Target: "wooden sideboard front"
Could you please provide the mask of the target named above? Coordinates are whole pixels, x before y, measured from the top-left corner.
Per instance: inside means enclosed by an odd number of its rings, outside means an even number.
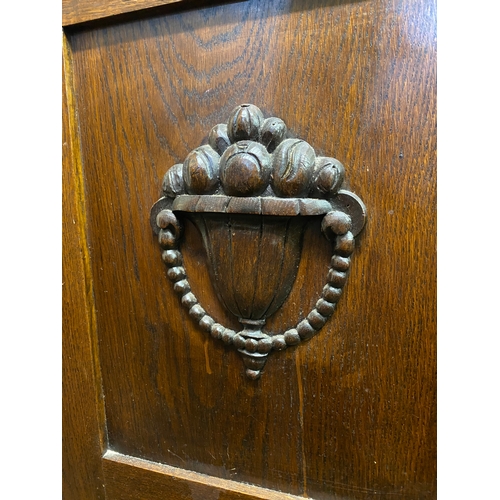
[[[67,1],[64,31],[64,166],[64,227],[63,493],[65,499],[278,499],[282,498],[423,500],[436,498],[436,3],[432,0],[252,0],[232,3],[188,2],[157,8],[163,2],[142,2],[141,10],[121,18],[119,1],[114,12],[96,13],[92,22],[70,10],[78,3]],[[336,310],[322,331],[307,343],[272,354],[259,381],[247,380],[239,353],[206,335],[190,318],[168,280],[157,241],[149,224],[149,210],[160,195],[163,174],[205,140],[212,126],[225,120],[235,106],[247,102],[259,106],[266,116],[282,117],[293,135],[309,142],[320,154],[337,158],[345,165],[348,188],[361,196],[368,209],[367,225],[357,239],[348,281]],[[319,222],[307,228],[297,279],[286,303],[267,323],[272,332],[294,325],[319,299],[331,253],[330,243],[319,232]],[[219,303],[211,284],[201,239],[194,226],[186,224],[183,251],[191,283],[204,307],[220,322],[235,329],[238,323]]]

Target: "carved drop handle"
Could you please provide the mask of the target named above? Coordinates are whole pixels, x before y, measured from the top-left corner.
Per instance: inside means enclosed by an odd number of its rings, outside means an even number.
[[[356,236],[365,225],[366,207],[354,193],[340,189],[344,178],[344,166],[334,158],[317,157],[312,147],[304,141],[286,137],[287,131],[283,121],[273,117],[265,119],[259,109],[252,105],[241,105],[232,112],[227,124],[215,125],[209,136],[209,144],[193,150],[182,164],[173,165],[164,176],[163,189],[166,196],[157,201],[151,211],[151,225],[159,240],[168,277],[174,284],[174,290],[181,296],[181,303],[202,329],[213,337],[235,347],[243,357],[247,376],[253,379],[259,378],[271,350],[282,350],[309,339],[320,331],[334,311],[346,282]],[[309,314],[294,327],[278,334],[263,332],[265,322],[285,301],[295,280],[300,255],[303,229],[308,218],[323,215],[321,228],[326,237],[332,241],[333,255],[321,297]],[[182,217],[189,217],[200,230],[209,259],[211,277],[220,299],[227,309],[238,317],[243,329],[238,333],[219,324],[207,313],[191,290],[181,253]],[[237,288],[224,273],[229,265],[228,275],[242,275],[240,267],[246,262],[237,252],[247,249],[249,240],[262,256],[273,252],[282,265],[270,267],[258,261],[249,269],[245,268],[249,283],[239,283]],[[265,281],[266,288],[254,286]]]

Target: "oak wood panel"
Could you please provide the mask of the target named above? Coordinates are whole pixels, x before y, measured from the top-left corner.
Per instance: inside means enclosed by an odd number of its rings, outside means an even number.
[[[104,415],[100,380],[96,357],[95,321],[92,309],[92,289],[85,232],[85,217],[77,119],[73,91],[70,54],[64,39],[63,84],[62,88],[63,100],[63,226],[62,270],[63,274],[63,324],[62,346],[63,350],[62,370],[63,390],[63,417],[62,421],[63,441],[62,451],[63,497],[67,500],[104,499],[103,476],[101,457],[105,448]]]
[[[436,489],[435,290],[435,3],[430,1],[389,0],[378,2],[285,1],[247,2],[130,23],[71,35],[79,104],[90,240],[110,447],[115,451],[228,479],[251,482],[269,488],[321,498],[434,498]],[[226,118],[235,105],[252,101],[267,114],[282,117],[295,134],[312,144],[319,153],[336,156],[346,165],[349,189],[360,194],[368,207],[368,225],[359,238],[343,298],[323,331],[306,345],[271,355],[261,381],[247,381],[238,354],[203,335],[180,307],[165,274],[157,243],[148,224],[149,209],[160,193],[163,173],[205,139],[211,127]],[[283,309],[268,322],[271,332],[291,327],[315,304],[323,284],[331,249],[319,231],[319,221],[307,230],[297,281]],[[239,325],[219,306],[209,280],[201,239],[192,225],[187,223],[184,250],[186,265],[194,292],[212,316],[232,329]]]
[[[179,500],[297,500],[302,497],[277,492],[230,480],[224,480],[210,476],[123,455],[109,451],[105,455],[103,464],[106,476],[106,489],[108,498],[118,498],[122,500],[158,500],[158,492],[168,492],[169,498]]]

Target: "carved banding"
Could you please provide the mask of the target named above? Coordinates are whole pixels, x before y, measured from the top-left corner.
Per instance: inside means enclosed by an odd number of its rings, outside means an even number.
[[[227,196],[223,195],[181,195],[174,200],[172,206],[173,211],[181,212],[202,213],[235,213],[259,215],[290,216],[309,216],[322,215],[326,214],[332,210],[332,204],[327,200],[300,198],[254,197],[248,198]]]

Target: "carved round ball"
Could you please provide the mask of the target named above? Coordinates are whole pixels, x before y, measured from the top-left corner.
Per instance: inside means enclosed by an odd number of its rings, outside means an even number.
[[[328,318],[322,315],[317,309],[313,309],[309,314],[307,317],[307,320],[312,327],[316,330],[320,330],[325,324]]]
[[[329,285],[326,285],[323,289],[322,297],[327,301],[333,304],[337,302],[340,298],[342,294],[342,289],[333,287]]]
[[[246,339],[245,344],[245,348],[248,352],[252,352],[252,353],[257,351],[258,343],[258,341],[250,338],[251,339]]]
[[[174,266],[181,265],[182,263],[182,258],[181,254],[178,250],[174,250],[170,249],[171,250],[166,250],[162,252],[162,261],[169,266]]]
[[[236,336],[236,332],[232,330],[225,328],[220,337],[222,341],[229,345],[230,344],[232,343],[235,336]]]
[[[286,139],[278,145],[273,154],[272,167],[272,185],[273,189],[278,196],[285,197],[302,197],[307,195],[309,191],[315,162],[315,153],[313,149],[307,142],[297,139]]]
[[[174,284],[174,291],[179,294],[183,295],[191,291],[190,285],[186,278],[183,280],[179,281]]]
[[[271,158],[265,147],[258,143],[250,141],[240,141],[226,149],[220,160],[220,176],[222,185],[225,193],[230,196],[256,196],[263,193],[269,183],[271,171]]]
[[[226,124],[218,124],[211,129],[208,140],[210,146],[220,155],[228,148],[231,143],[228,137]]]
[[[344,271],[344,272],[348,270],[350,266],[350,259],[348,258],[337,255],[334,255],[331,260],[331,267],[339,271]]]
[[[185,194],[185,188],[183,176],[183,164],[175,164],[168,170],[164,176],[162,184],[162,189],[165,195],[171,198],[174,198],[178,195]]]
[[[204,309],[198,304],[194,304],[189,311],[190,316],[194,319],[199,322],[201,319],[206,313]]]
[[[248,140],[257,141],[260,137],[260,129],[264,120],[263,114],[257,106],[250,104],[242,104],[234,109],[230,114],[227,125],[227,131],[229,139],[233,143],[243,140]]]
[[[287,346],[284,335],[276,335],[272,337],[272,343],[273,349],[279,351],[284,350]]]
[[[306,340],[310,338],[316,334],[317,333],[316,329],[314,329],[307,319],[305,319],[299,323],[296,328],[299,335],[302,340]]]
[[[156,217],[156,225],[161,229],[158,233],[158,240],[161,246],[168,249],[176,247],[181,233],[181,226],[178,219],[171,210],[163,209]]]
[[[212,319],[209,315],[205,314],[200,320],[199,323],[200,327],[205,331],[210,333],[211,331],[212,325],[215,323],[213,317]]]
[[[287,331],[286,331],[284,335],[284,339],[287,345],[291,346],[296,345],[300,343],[301,339],[296,329],[291,329]]]
[[[168,249],[172,249],[176,247],[177,245],[177,239],[173,233],[169,230],[161,229],[158,236],[159,240],[159,243],[162,248]]]
[[[167,229],[175,234],[176,238],[180,232],[180,224],[177,218],[174,213],[170,210],[165,209],[160,211],[156,217],[156,223],[159,228],[165,230]]]
[[[185,270],[184,267],[180,266],[170,268],[167,272],[167,277],[172,281],[176,282],[185,278],[186,276]]]
[[[210,194],[214,193],[219,185],[219,162],[220,158],[219,154],[208,145],[204,145],[190,152],[186,158],[183,165],[183,175],[186,191],[190,194]]]
[[[189,309],[193,306],[199,302],[193,293],[189,292],[184,295],[181,299],[181,301],[182,305],[188,309]]]
[[[345,257],[349,257],[353,253],[355,246],[355,241],[353,236],[351,232],[348,232],[345,234],[337,237],[335,243],[334,247],[334,251],[341,256]]]
[[[213,338],[216,339],[221,339],[225,328],[224,326],[218,323],[213,323],[211,327],[210,333]]]
[[[328,283],[332,286],[336,288],[342,288],[345,284],[347,279],[347,275],[345,272],[341,272],[334,269],[330,269],[327,276]]]
[[[331,232],[337,235],[343,235],[350,231],[352,227],[352,222],[350,216],[340,211],[333,211],[325,215],[322,221],[321,227],[323,232],[328,236],[330,232]]]
[[[316,157],[311,190],[311,196],[320,197],[330,197],[338,192],[344,180],[345,168],[336,158],[322,157]]]
[[[233,344],[237,349],[241,349],[245,348],[245,340],[240,334],[236,334],[233,338]]]
[[[258,352],[264,354],[268,352],[272,349],[273,345],[271,338],[263,338],[258,341],[258,346],[257,348]]]
[[[287,127],[283,120],[275,117],[271,117],[264,120],[261,130],[261,137],[260,141],[267,149],[271,153],[275,150],[278,145],[283,141],[286,135],[287,131]]]
[[[335,304],[323,299],[319,299],[316,304],[316,309],[322,316],[326,317],[330,317],[333,313],[336,305]]]

